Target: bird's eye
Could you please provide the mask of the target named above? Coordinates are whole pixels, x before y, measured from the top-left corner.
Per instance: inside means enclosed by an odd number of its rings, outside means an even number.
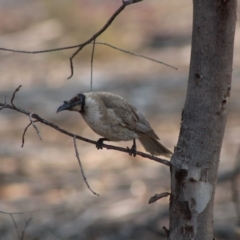
[[[78,102],[78,97],[76,97],[78,96],[74,97],[69,101],[72,103],[76,102],[77,100]]]

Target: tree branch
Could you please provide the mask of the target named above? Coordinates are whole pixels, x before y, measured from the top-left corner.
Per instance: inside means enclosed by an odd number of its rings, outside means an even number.
[[[24,239],[20,237],[20,235],[17,224],[14,218],[14,215],[23,214],[25,213],[23,212],[11,212],[1,211],[0,209],[0,213],[5,214],[10,216],[12,221],[13,222],[16,233],[19,240],[20,240]]]
[[[167,66],[173,68],[177,71],[177,68],[154,59],[143,56],[144,55],[137,54],[118,48],[106,43],[97,43],[96,41],[97,37],[101,35],[112,23],[117,16],[124,10],[126,6],[142,1],[143,0],[123,0],[121,5],[114,13],[105,24],[102,28],[91,37],[83,43],[71,46],[64,47],[52,49],[37,51],[27,51],[17,50],[5,48],[0,48],[0,50],[20,53],[31,54],[36,54],[49,52],[65,50],[70,49],[78,48],[72,55],[69,60],[70,60],[70,68],[71,72],[69,77],[67,78],[69,79],[73,76],[74,72],[73,60],[76,55],[87,45],[93,43],[93,48],[92,55],[94,52],[94,48],[95,44],[102,44],[120,51],[144,58],[150,60],[150,61],[154,61]]]
[[[111,48],[115,50],[123,52],[131,55],[149,60],[172,68],[176,70],[178,70],[178,68],[163,62],[156,59],[151,58],[141,54],[135,53],[131,51],[120,48],[105,42],[97,42],[96,40],[95,44],[98,45],[103,45]],[[0,48],[0,51],[5,51],[17,53],[30,54],[38,54],[51,52],[67,50],[71,49],[78,48],[79,45],[71,45],[73,46],[69,46],[58,48],[49,49],[43,50],[31,51],[17,50],[6,48]],[[90,43],[88,44],[92,44],[94,43]]]
[[[162,192],[164,193],[156,194],[150,198],[148,203],[151,204],[155,202],[164,197],[166,197],[170,195],[172,195],[168,192]]]
[[[14,91],[11,99],[11,103],[14,108],[16,108],[14,104],[13,103],[15,96],[16,92],[18,92],[22,86],[23,85],[19,85],[19,87],[14,90],[16,91]]]
[[[1,106],[7,109],[10,109],[19,112],[28,116],[31,114],[32,118],[62,133],[71,137],[76,137],[76,139],[96,145],[97,142],[69,132],[50,122],[44,119],[38,115],[34,113],[32,113],[26,110],[16,107],[14,107],[8,104],[2,103],[0,103],[0,108]],[[171,163],[167,160],[156,157],[149,154],[148,154],[138,151],[137,150],[136,155],[158,162],[167,166],[170,167]],[[103,144],[103,148],[110,149],[127,153],[129,154],[129,150],[126,148],[119,147],[105,144]]]
[[[30,122],[25,128],[22,135],[22,146],[21,147],[23,148],[25,140],[25,135],[28,129],[32,124],[32,122]],[[38,122],[38,120],[34,120],[33,122],[36,123],[34,122]]]
[[[101,35],[111,24],[114,20],[125,8],[127,6],[133,3],[138,2],[133,0],[129,1],[125,1],[123,0],[123,2],[122,4],[115,12],[101,29],[93,35],[93,36],[83,43],[78,45],[78,49],[74,52],[70,58],[70,65],[71,73],[69,77],[67,78],[69,79],[73,76],[74,72],[73,62],[73,58],[88,44],[97,39],[97,37]]]
[[[163,62],[146,56],[136,53],[133,52],[128,50],[123,49],[107,43],[105,42],[95,42],[95,44],[102,45],[109,47],[118,51],[120,51],[134,56],[146,59],[150,61],[151,61],[167,66],[176,70],[177,70],[179,69],[173,66]],[[1,47],[0,49],[1,51]]]
[[[42,140],[40,133],[40,132],[37,127],[35,123],[33,122],[36,122],[32,120],[32,114],[33,113],[29,114],[29,119],[31,124],[34,128],[36,131],[37,135],[38,135],[40,140]]]
[[[6,104],[7,106],[6,99],[7,99],[5,95],[4,106],[3,105],[0,109],[0,111],[5,108]]]

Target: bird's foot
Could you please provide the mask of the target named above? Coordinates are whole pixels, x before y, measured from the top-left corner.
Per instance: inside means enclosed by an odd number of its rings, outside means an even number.
[[[99,149],[103,149],[103,142],[105,141],[109,141],[109,139],[105,138],[102,138],[98,139],[98,140],[96,144],[96,148],[99,150]]]
[[[128,151],[129,151],[129,155],[135,157],[137,152],[136,145],[134,145],[130,148],[127,147]]]

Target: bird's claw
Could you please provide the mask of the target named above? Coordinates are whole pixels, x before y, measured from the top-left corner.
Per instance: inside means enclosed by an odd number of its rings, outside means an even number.
[[[137,152],[136,149],[136,147],[134,146],[130,147],[132,148],[127,147],[130,157],[131,156],[135,157]]]
[[[99,149],[103,149],[103,140],[101,139],[99,139],[96,144],[96,147],[99,151]]]
[[[106,138],[102,138],[98,139],[98,141],[96,143],[96,147],[99,151],[99,149],[103,149],[103,141],[110,141]]]

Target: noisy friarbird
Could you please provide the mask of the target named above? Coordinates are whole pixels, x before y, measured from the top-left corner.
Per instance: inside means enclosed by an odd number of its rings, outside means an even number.
[[[148,122],[140,112],[123,98],[115,94],[104,92],[91,92],[87,93],[82,93],[78,94],[69,101],[65,101],[57,110],[57,113],[64,110],[75,111],[80,113],[85,121],[93,131],[103,137],[98,140],[96,146],[98,150],[102,148],[103,141],[124,141],[133,140],[133,145],[129,151],[129,155],[136,155],[136,144],[135,139],[139,139],[146,151],[154,155],[162,155],[168,157],[172,156],[172,152],[169,150],[159,142],[159,138],[153,130]]]

